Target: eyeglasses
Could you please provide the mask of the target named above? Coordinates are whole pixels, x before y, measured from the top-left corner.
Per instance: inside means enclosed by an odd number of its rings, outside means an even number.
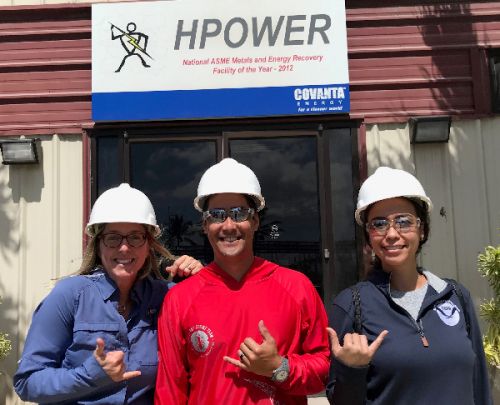
[[[224,209],[220,208],[210,209],[203,212],[203,220],[209,220],[214,223],[223,223],[229,216],[233,222],[240,223],[245,221],[256,212],[253,208],[233,207],[229,209]]]
[[[124,239],[126,239],[128,245],[137,248],[143,246],[145,243],[147,238],[145,233],[134,232],[127,235],[123,235],[116,233],[110,233],[102,234],[100,238],[105,246],[109,248],[115,248],[120,247]]]
[[[373,231],[382,236],[386,235],[388,231],[391,226],[399,233],[407,233],[419,227],[420,227],[421,222],[420,218],[416,218],[413,214],[402,214],[397,216],[393,219],[383,218],[377,218],[373,219],[366,224],[366,228],[368,232]]]

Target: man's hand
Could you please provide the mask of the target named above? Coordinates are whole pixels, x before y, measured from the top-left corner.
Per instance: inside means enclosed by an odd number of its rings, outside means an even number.
[[[263,321],[261,320],[258,325],[259,331],[263,339],[262,345],[257,343],[251,338],[247,337],[241,344],[238,353],[240,360],[234,359],[228,356],[224,356],[224,360],[242,369],[262,376],[271,377],[274,370],[280,366],[282,359],[278,353],[276,343],[273,337],[265,326]]]
[[[101,338],[96,338],[96,348],[94,352],[94,356],[99,364],[111,379],[116,382],[130,379],[141,375],[141,371],[131,371],[127,372],[124,361],[124,353],[121,351],[113,351],[105,353],[104,350],[104,340]]]
[[[331,328],[326,328],[329,335],[332,356],[340,361],[344,364],[350,367],[364,367],[368,365],[372,359],[375,353],[379,348],[388,332],[387,330],[382,331],[376,339],[368,346],[367,336],[354,333],[346,333],[344,337],[343,346],[340,345],[336,332]]]
[[[202,263],[192,257],[187,255],[183,255],[175,260],[172,265],[165,268],[165,271],[169,273],[173,279],[177,275],[185,277],[196,274],[199,271],[204,267]]]

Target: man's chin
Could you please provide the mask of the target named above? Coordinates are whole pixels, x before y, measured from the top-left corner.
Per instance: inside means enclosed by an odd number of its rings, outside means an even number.
[[[240,253],[241,251],[238,249],[225,249],[220,251],[221,255],[225,257],[237,257]]]

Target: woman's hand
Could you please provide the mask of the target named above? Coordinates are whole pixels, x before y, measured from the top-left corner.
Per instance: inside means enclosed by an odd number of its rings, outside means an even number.
[[[177,275],[185,277],[196,274],[199,271],[204,267],[202,263],[192,257],[187,255],[183,255],[176,259],[172,265],[168,266],[165,270],[170,274],[172,278]]]
[[[367,336],[354,333],[346,333],[343,342],[343,347],[339,342],[336,332],[331,328],[326,328],[329,335],[332,356],[346,365],[350,367],[366,367],[371,361],[374,355],[382,343],[388,332],[387,330],[382,331],[376,339],[368,346]]]
[[[141,375],[141,371],[126,371],[126,367],[124,361],[124,353],[121,351],[112,351],[105,353],[104,350],[104,340],[101,338],[96,338],[96,348],[94,352],[94,356],[99,364],[110,378],[114,381],[117,382],[130,379]]]

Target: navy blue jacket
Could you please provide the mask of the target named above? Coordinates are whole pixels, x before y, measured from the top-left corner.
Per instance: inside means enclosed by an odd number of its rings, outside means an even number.
[[[368,367],[351,368],[332,358],[327,394],[330,403],[338,405],[379,404],[436,404],[491,405],[492,401],[489,388],[488,376],[481,335],[470,294],[463,286],[459,285],[463,293],[470,320],[470,336],[468,336],[460,302],[451,285],[429,272],[423,271],[428,280],[428,289],[416,322],[403,308],[393,302],[389,292],[389,275],[381,271],[375,271],[368,281],[358,283],[361,299],[361,314],[363,333],[370,343],[386,328],[389,332]],[[351,289],[346,289],[337,296],[330,312],[330,325],[337,333],[342,344],[343,335],[353,332],[354,309]],[[424,348],[421,333],[425,335],[430,346]]]
[[[14,377],[14,386],[21,399],[44,404],[147,404],[152,404],[157,371],[157,316],[168,287],[167,282],[149,277],[136,282],[131,292],[131,296],[134,306],[127,322],[117,311],[119,292],[115,283],[104,271],[98,270],[90,275],[70,277],[60,280],[35,311],[17,372]],[[125,361],[128,371],[140,370],[142,375],[123,382],[115,382],[106,374],[93,356],[97,337],[104,338],[106,351],[120,350],[125,353]]]

